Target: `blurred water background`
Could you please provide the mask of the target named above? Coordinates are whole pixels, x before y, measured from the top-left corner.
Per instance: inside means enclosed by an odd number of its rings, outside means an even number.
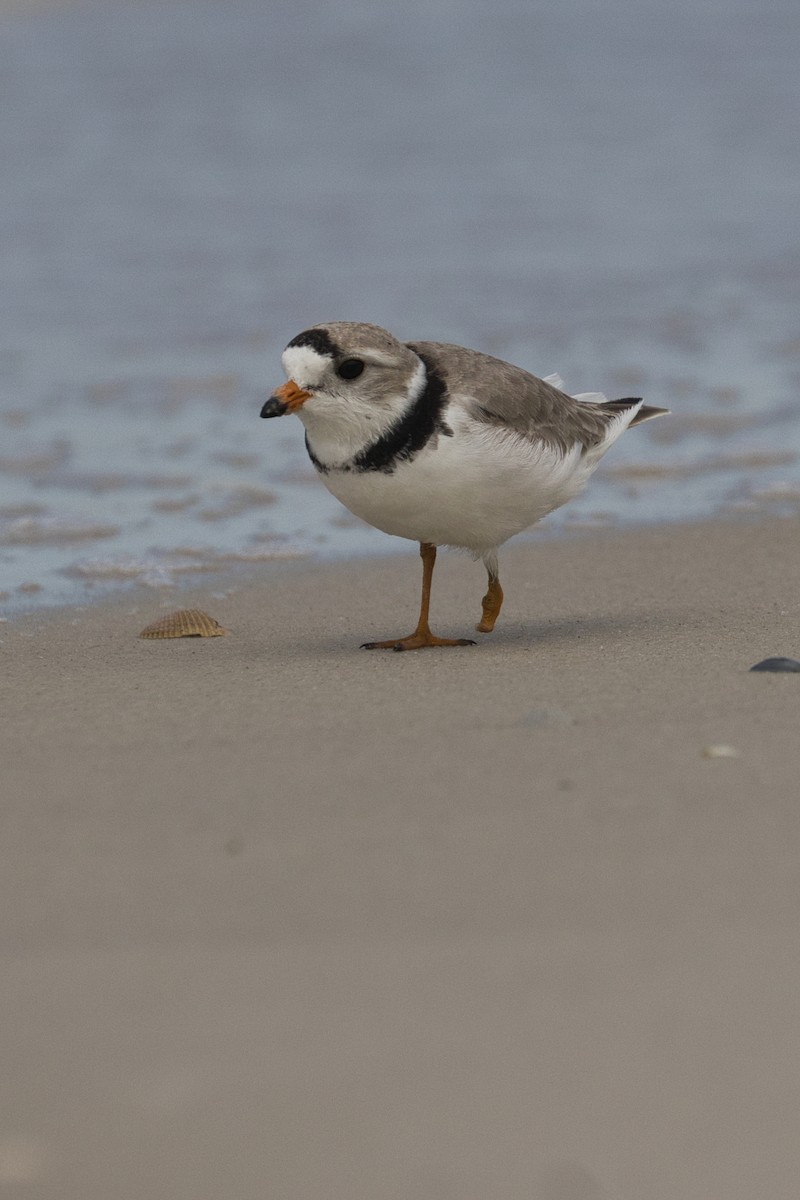
[[[349,518],[312,475],[297,421],[261,422],[258,409],[281,375],[279,351],[295,332],[325,319],[373,320],[402,337],[457,341],[511,360],[539,374],[561,372],[569,390],[642,395],[675,413],[622,439],[582,500],[547,519],[540,535],[593,524],[669,521],[732,513],[800,511],[800,136],[800,7],[795,0],[548,0],[407,0],[402,6],[369,0],[159,0],[107,0],[102,4],[0,4],[0,234],[4,267],[0,303],[0,587],[4,611],[101,595],[131,579],[163,587],[213,571],[224,585],[248,565],[285,557],[383,553],[403,546]]]

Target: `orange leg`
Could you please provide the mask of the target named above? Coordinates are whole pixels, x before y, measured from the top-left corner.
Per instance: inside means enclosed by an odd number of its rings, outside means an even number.
[[[447,639],[437,637],[431,633],[428,621],[432,578],[436,555],[436,546],[426,543],[420,543],[420,551],[423,567],[422,591],[420,613],[416,629],[412,634],[406,637],[362,644],[362,648],[371,649],[389,649],[400,651],[431,647],[475,645],[470,639]]]
[[[492,632],[503,603],[503,593],[496,570],[488,567],[488,590],[482,600],[482,616],[480,621],[476,626],[477,631],[485,633]]]

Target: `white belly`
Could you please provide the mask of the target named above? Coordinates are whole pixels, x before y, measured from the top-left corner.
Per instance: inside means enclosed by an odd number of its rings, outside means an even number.
[[[483,553],[525,529],[582,491],[595,463],[587,463],[578,446],[565,457],[546,447],[533,445],[527,440],[472,421],[455,429],[454,437],[439,435],[433,446],[424,450],[410,463],[399,463],[393,473],[332,471],[321,477],[331,492],[355,515],[387,533],[417,541],[456,546]]]

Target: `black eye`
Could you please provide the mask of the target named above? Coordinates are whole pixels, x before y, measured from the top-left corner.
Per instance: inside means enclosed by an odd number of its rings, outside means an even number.
[[[342,361],[335,370],[339,377],[346,380],[351,380],[356,378],[361,375],[364,370],[365,366],[364,362],[357,358],[349,358]]]

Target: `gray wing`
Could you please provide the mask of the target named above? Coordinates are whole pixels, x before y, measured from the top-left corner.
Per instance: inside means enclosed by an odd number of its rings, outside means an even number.
[[[626,401],[612,401],[609,406],[581,403],[547,382],[505,361],[460,346],[428,342],[415,342],[407,344],[438,371],[444,379],[451,398],[461,402],[474,418],[487,424],[513,430],[522,436],[546,442],[565,453],[578,442],[588,449],[603,440],[609,427]],[[626,403],[630,407],[639,401],[631,400]]]

